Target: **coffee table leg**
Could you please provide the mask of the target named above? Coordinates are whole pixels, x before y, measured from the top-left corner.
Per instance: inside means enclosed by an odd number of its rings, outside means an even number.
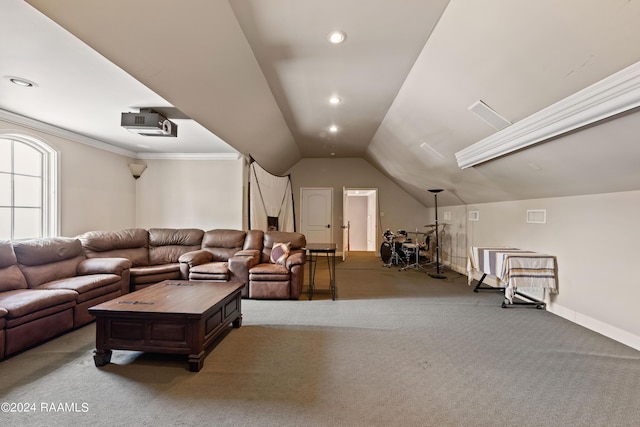
[[[103,350],[98,349],[94,350],[94,362],[96,366],[102,366],[106,365],[110,363],[112,352],[111,350]]]
[[[203,366],[205,353],[203,351],[198,354],[190,354],[188,357],[189,370],[192,372],[197,372],[201,370]]]
[[[235,328],[237,328],[241,327],[242,323],[242,316],[241,314],[232,322],[232,326]]]

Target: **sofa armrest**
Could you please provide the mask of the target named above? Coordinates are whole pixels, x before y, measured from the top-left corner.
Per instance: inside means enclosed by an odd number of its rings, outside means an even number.
[[[244,250],[229,258],[228,262],[228,266],[230,274],[230,280],[240,282],[240,283],[247,284],[249,280],[249,270],[260,262],[260,252],[256,250]]]
[[[213,261],[213,254],[207,250],[202,249],[198,250],[192,251],[182,254],[178,259],[180,266],[180,276],[181,280],[189,280],[190,270],[193,266],[204,264]]]
[[[182,254],[179,258],[179,262],[187,264],[191,267],[192,266],[204,264],[213,261],[213,254],[206,250],[203,249],[189,252]]]
[[[131,261],[125,258],[117,258],[90,258],[82,260],[78,265],[77,270],[78,275],[102,274],[107,273],[115,274],[122,276],[124,271],[130,269],[132,265]]]
[[[296,265],[304,265],[306,262],[306,254],[303,252],[299,252],[297,253],[291,254],[286,260],[285,266],[290,270]]]

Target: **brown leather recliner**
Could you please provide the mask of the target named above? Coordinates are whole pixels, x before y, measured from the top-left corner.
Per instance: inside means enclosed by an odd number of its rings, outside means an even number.
[[[202,249],[182,254],[179,259],[182,278],[190,280],[223,281],[233,281],[248,284],[249,269],[259,262],[262,245],[263,234],[259,231],[251,230],[247,232],[239,230],[220,229],[206,231],[202,240]],[[242,291],[242,297],[248,297],[247,286]]]
[[[249,269],[249,298],[260,299],[296,299],[300,297],[304,280],[304,266],[306,262],[306,253],[303,249],[306,245],[306,239],[304,234],[295,232],[267,231],[264,235],[260,262]],[[281,264],[271,261],[272,249],[276,243],[290,244],[289,253],[285,261]]]

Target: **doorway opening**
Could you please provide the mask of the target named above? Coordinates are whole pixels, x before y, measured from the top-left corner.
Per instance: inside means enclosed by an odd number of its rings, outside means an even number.
[[[377,189],[367,188],[344,188],[344,198],[345,202],[343,208],[345,221],[348,226],[346,240],[347,251],[352,251],[375,252],[377,243]]]

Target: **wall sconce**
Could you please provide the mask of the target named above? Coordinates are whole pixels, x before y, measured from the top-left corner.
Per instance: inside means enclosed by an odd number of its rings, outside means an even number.
[[[132,164],[128,164],[133,176],[136,180],[140,177],[147,167],[148,166],[144,164],[140,164],[130,163]]]

